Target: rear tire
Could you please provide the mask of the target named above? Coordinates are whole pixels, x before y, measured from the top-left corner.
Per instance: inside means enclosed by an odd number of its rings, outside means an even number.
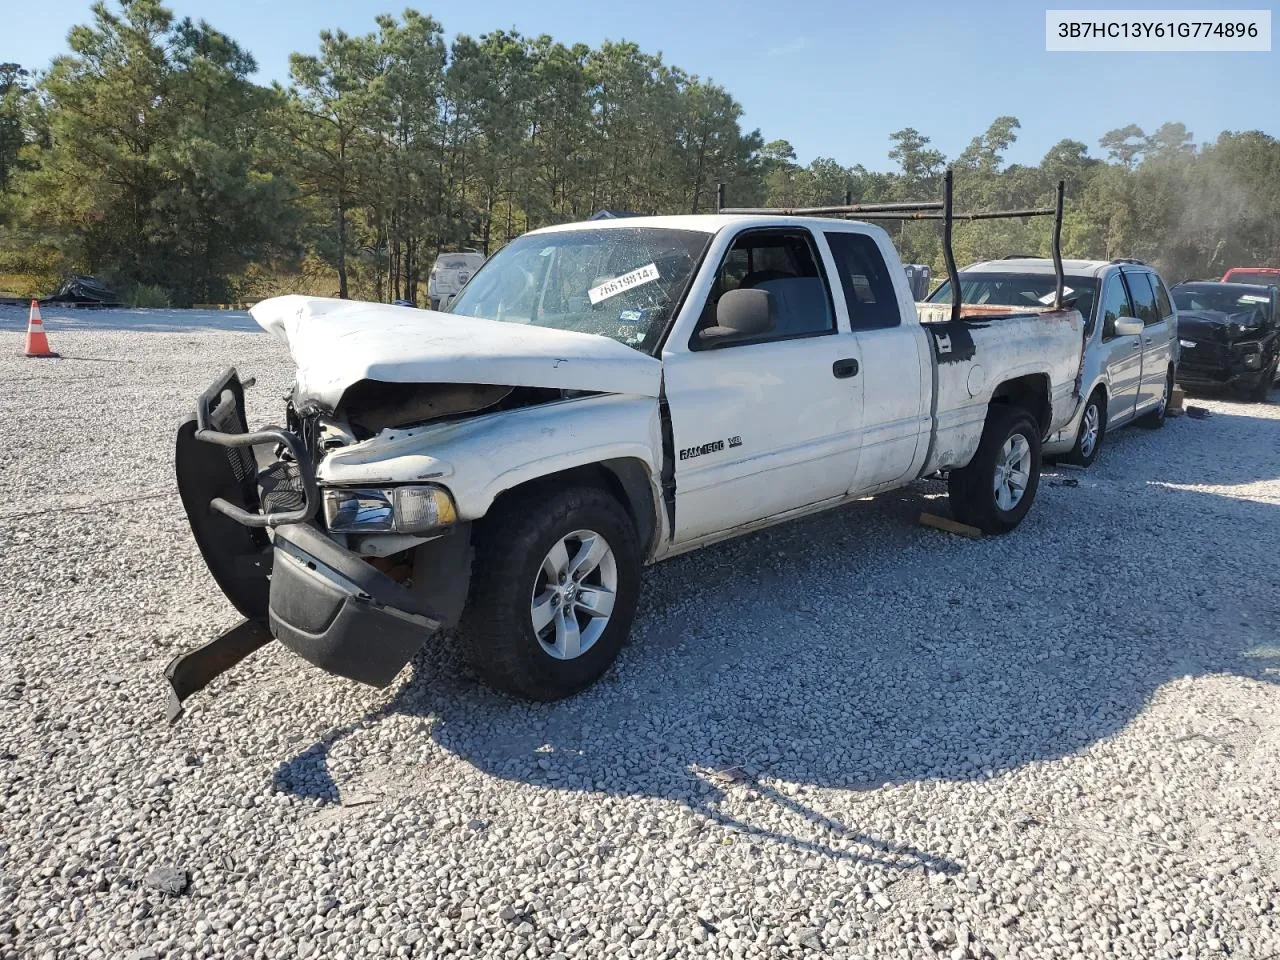
[[[638,597],[642,563],[635,527],[625,509],[611,495],[594,487],[575,487],[558,491],[545,489],[511,497],[496,507],[475,530],[475,564],[469,600],[460,622],[460,634],[469,645],[472,664],[485,681],[498,690],[536,701],[552,701],[580,692],[604,674],[620,652],[631,627]],[[608,554],[577,581],[572,561],[590,552],[590,537],[598,537]],[[603,594],[611,593],[606,623],[600,625],[589,608]],[[549,612],[554,603],[555,615],[534,628],[538,610]],[[550,572],[553,568],[569,571],[563,581]],[[550,560],[559,550],[559,566]],[[573,653],[573,643],[581,645],[581,652]]]
[[[1164,393],[1157,407],[1137,420],[1137,424],[1147,429],[1159,429],[1164,427],[1167,420],[1167,411],[1174,387],[1174,372],[1171,367],[1167,374],[1164,387]]]
[[[1096,460],[1106,433],[1106,416],[1105,405],[1100,391],[1096,391],[1087,399],[1075,444],[1070,452],[1062,458],[1065,462],[1087,468]]]
[[[951,471],[949,478],[949,497],[953,516],[957,521],[976,527],[988,535],[1010,532],[1021,522],[1034,501],[1041,473],[1041,440],[1039,427],[1031,414],[1019,407],[995,405],[990,410],[977,451],[968,466]],[[1021,486],[1015,500],[1010,500],[1010,479],[1014,488]]]

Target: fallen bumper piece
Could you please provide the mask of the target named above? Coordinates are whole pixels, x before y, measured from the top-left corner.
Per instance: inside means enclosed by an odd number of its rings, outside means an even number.
[[[171,724],[182,716],[184,701],[193,694],[203,689],[216,677],[235,666],[248,656],[273,639],[267,625],[262,621],[244,620],[240,624],[199,648],[173,658],[163,672],[170,686],[167,707],[167,718]]]

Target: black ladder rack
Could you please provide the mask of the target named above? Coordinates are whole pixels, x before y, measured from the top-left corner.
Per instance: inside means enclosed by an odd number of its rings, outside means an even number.
[[[962,307],[958,271],[953,254],[952,235],[954,222],[958,220],[971,221],[1046,216],[1054,216],[1051,250],[1056,282],[1054,308],[1060,310],[1064,308],[1064,272],[1061,254],[1061,236],[1065,181],[1059,180],[1056,189],[1055,205],[1050,208],[962,213],[954,212],[953,185],[953,170],[949,166],[944,173],[944,200],[850,204],[831,206],[799,207],[747,207],[733,208],[725,206],[725,186],[722,182],[717,188],[717,205],[720,214],[804,216],[827,216],[868,220],[942,220],[944,257],[951,289],[951,320],[960,320]]]

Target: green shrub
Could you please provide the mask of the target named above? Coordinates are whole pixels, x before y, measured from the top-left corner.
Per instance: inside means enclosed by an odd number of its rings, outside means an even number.
[[[141,308],[158,308],[169,307],[171,303],[168,292],[163,288],[157,285],[145,284],[137,284],[127,290],[124,296],[125,302],[134,307]]]

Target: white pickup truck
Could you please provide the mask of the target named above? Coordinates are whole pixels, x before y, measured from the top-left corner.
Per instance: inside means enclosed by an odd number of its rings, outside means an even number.
[[[550,227],[521,236],[488,260],[445,312],[287,295],[254,306],[254,319],[288,344],[298,370],[284,426],[248,433],[240,381],[232,369],[206,391],[176,442],[179,488],[198,544],[216,580],[247,621],[169,666],[174,716],[187,695],[273,637],[322,669],[375,685],[387,685],[436,629],[456,624],[481,674],[497,688],[534,699],[562,698],[594,682],[613,662],[631,625],[645,564],[939,473],[947,475],[954,518],[995,534],[1017,527],[1036,495],[1042,438],[1062,430],[1076,411],[1083,322],[1076,310],[966,307],[958,320],[945,307],[913,303],[902,264],[885,231],[868,223],[810,217],[701,215],[607,220]]]

